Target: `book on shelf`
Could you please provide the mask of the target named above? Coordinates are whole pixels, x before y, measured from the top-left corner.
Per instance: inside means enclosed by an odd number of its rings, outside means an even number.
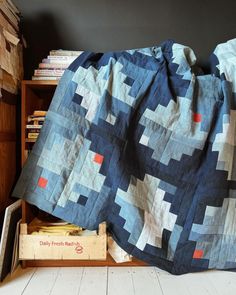
[[[29,122],[32,121],[36,122],[39,121],[37,122],[45,121],[45,117],[44,116],[40,117],[36,117],[32,115],[30,115],[27,117],[27,121]],[[40,125],[42,124],[37,124]]]
[[[37,125],[35,126],[39,125],[42,126],[44,122],[44,120],[40,120],[34,119],[36,120],[31,120],[27,122],[31,124],[29,125]]]
[[[57,61],[57,62],[61,61],[70,62],[74,61],[77,57],[78,56],[55,56],[57,55],[52,56],[48,55],[47,58],[50,62],[55,61],[53,62]]]
[[[32,112],[34,113],[32,114],[27,116],[27,123],[29,124],[26,124],[26,142],[35,142],[39,134],[45,119],[45,117],[47,113],[47,111],[41,110],[36,110]]]
[[[36,129],[30,128],[31,129],[26,129],[27,133],[27,134],[32,133],[40,133],[40,129]]]
[[[42,130],[37,128],[36,129],[30,128],[27,129],[26,127],[26,130],[27,134],[30,133],[38,133]]]
[[[70,63],[74,61],[77,58],[73,57],[71,60],[71,58],[67,59],[69,58],[63,58],[63,59],[60,57],[56,57],[56,56],[52,59],[53,58],[48,58],[42,59],[42,63],[49,64],[63,64],[70,65]]]
[[[33,138],[31,139],[33,139],[38,137],[39,133],[37,132],[38,133],[33,133],[29,132],[27,136],[28,136],[29,139]]]
[[[78,56],[83,53],[83,51],[79,51],[67,50],[60,49],[56,50],[51,50],[50,52],[50,56],[55,56],[53,55],[62,56],[60,55],[65,56]]]
[[[43,81],[55,80],[59,80],[60,78],[61,77],[57,77],[43,76],[32,76],[32,80]]]
[[[59,69],[64,69],[68,68],[68,63],[39,63],[39,69],[54,69],[52,70]]]
[[[35,143],[37,139],[38,138],[26,138],[26,140],[25,141],[29,143]]]
[[[47,111],[40,110],[36,110],[33,112],[33,116],[37,117],[46,116],[47,112]]]
[[[63,75],[64,71],[65,70],[53,69],[38,69],[34,71],[34,76],[57,76],[61,77]]]
[[[36,125],[32,124],[27,124],[26,127],[26,129],[41,129],[42,127],[42,125],[38,125],[34,124]]]

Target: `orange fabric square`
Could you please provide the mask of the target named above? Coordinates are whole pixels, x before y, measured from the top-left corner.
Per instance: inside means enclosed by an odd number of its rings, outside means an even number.
[[[196,249],[194,252],[193,257],[193,258],[198,259],[202,258],[204,253],[203,250]]]
[[[102,164],[104,158],[105,157],[99,154],[95,154],[94,161],[99,164]]]
[[[193,121],[197,123],[201,122],[202,120],[202,115],[198,113],[194,113],[193,116]]]
[[[45,188],[47,186],[48,180],[42,177],[40,177],[38,181],[38,186],[42,188]]]

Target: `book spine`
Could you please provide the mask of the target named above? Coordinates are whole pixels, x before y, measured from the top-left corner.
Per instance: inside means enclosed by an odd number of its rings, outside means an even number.
[[[28,118],[28,120],[36,120],[41,121],[45,120],[45,116],[39,116],[29,115]]]
[[[64,72],[64,70],[40,70],[38,69],[34,71],[34,76],[62,76]]]
[[[38,122],[45,121],[45,117],[40,117],[28,116],[27,120],[29,121],[27,122],[33,121],[34,122]],[[38,125],[40,125],[39,123]]]
[[[75,59],[70,60],[54,59],[50,59],[46,58],[42,60],[42,63],[50,64],[54,64],[54,63],[58,64],[59,63],[64,65],[64,64],[68,65],[72,63]]]
[[[36,142],[37,138],[27,138],[27,142],[31,142],[32,143]]]
[[[46,116],[47,112],[47,111],[40,110],[36,110],[33,112],[33,116],[36,117],[42,117]]]
[[[42,125],[37,125],[27,124],[26,127],[26,129],[41,129],[42,127]]]
[[[67,61],[71,62],[73,61],[78,57],[76,56],[62,56],[52,55],[54,56],[49,55],[48,57],[47,55],[47,59],[52,60],[57,60],[57,62],[60,61],[65,61],[69,62]]]
[[[38,137],[39,133],[28,133],[28,138],[33,139]]]
[[[62,55],[60,56],[78,56],[84,52],[82,51],[78,51],[62,50],[52,50],[49,52],[50,56],[58,55],[58,56]]]
[[[41,125],[41,127],[44,123],[44,120],[39,120],[41,121],[37,120],[33,120],[33,124],[36,125]]]
[[[39,63],[39,69],[54,69],[52,70],[59,69],[64,69],[68,68],[68,64],[64,63],[65,64],[57,63]]]
[[[40,132],[40,129],[36,129],[30,128],[31,129],[26,129],[29,135],[29,133],[31,133],[35,133],[35,134]]]
[[[32,76],[32,80],[42,80],[40,81],[49,80],[58,80],[61,78],[59,77],[42,76]]]
[[[32,117],[36,118],[41,117],[45,117],[47,113],[46,111],[34,111]]]

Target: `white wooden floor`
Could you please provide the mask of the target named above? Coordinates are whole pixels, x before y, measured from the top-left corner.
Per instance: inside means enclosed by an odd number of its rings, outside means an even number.
[[[18,268],[16,272],[11,276],[9,275],[0,286],[0,295],[19,295],[21,294],[28,295],[89,295],[94,294],[99,295],[103,295],[107,294],[112,295],[174,295],[236,295],[236,273],[221,271],[211,271],[200,273],[190,274],[179,276],[174,276],[153,267],[90,267],[80,268],[76,267],[74,268],[32,268],[24,269]]]

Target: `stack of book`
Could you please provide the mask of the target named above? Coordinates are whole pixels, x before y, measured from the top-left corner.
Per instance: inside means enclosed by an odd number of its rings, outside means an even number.
[[[3,100],[6,97],[16,97],[23,75],[22,50],[22,46],[20,38],[19,28],[19,24],[20,18],[18,10],[11,0],[0,0],[0,59],[0,96]]]
[[[27,120],[26,131],[26,137],[28,142],[35,142],[39,134],[43,124],[45,120],[46,112],[47,111],[43,111],[39,110],[40,111],[34,111],[34,113],[33,114],[28,116]]]
[[[34,77],[33,75],[32,80],[56,80],[60,79],[63,74],[65,70],[82,52],[83,51],[75,51],[63,50],[59,49],[61,50],[51,50],[47,58],[43,59],[41,63],[39,63],[38,70],[37,68],[34,72]]]

